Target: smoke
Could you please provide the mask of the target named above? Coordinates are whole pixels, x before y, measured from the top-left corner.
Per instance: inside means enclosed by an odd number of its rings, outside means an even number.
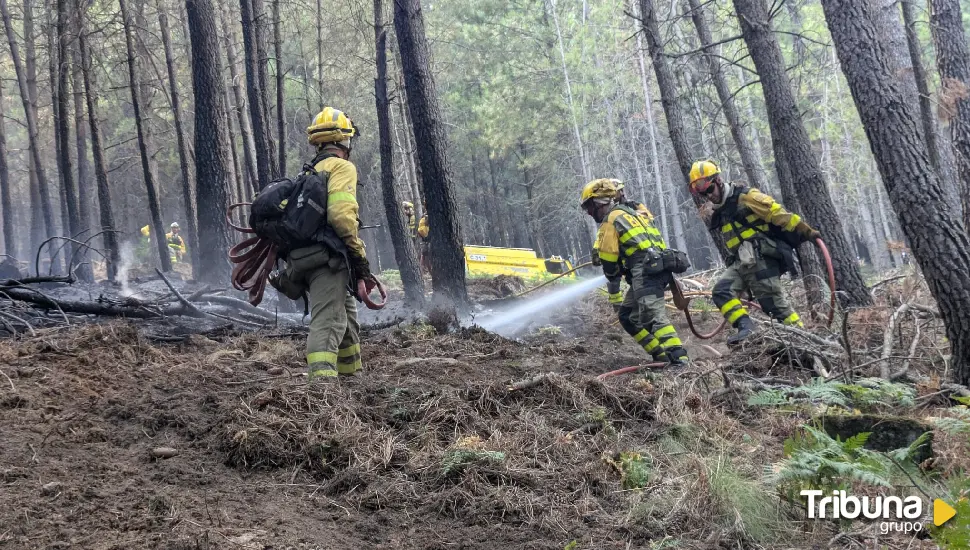
[[[135,262],[133,246],[130,242],[122,242],[120,249],[120,265],[118,266],[117,279],[121,286],[121,295],[124,297],[134,297],[135,293],[131,289],[129,283],[129,273]]]
[[[506,311],[498,312],[484,317],[477,323],[484,329],[506,336],[511,337],[526,327],[528,323],[537,318],[548,317],[551,310],[564,306],[587,294],[605,283],[605,277],[599,276],[572,284],[517,305]]]

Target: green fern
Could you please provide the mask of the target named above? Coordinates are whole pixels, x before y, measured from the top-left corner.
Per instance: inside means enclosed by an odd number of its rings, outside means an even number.
[[[950,434],[970,434],[970,410],[964,406],[953,407],[948,410],[951,416],[932,419],[933,426]]]
[[[786,391],[775,389],[769,389],[750,395],[746,403],[751,406],[767,407],[772,406],[778,406],[786,404],[789,402]]]
[[[866,411],[883,408],[911,407],[915,405],[915,391],[907,386],[876,378],[859,379],[854,385],[835,382],[827,382],[819,377],[802,386],[789,386],[764,390],[756,393],[749,397],[748,404],[754,406],[772,407],[793,404],[807,404],[839,407],[847,409],[858,409]]]

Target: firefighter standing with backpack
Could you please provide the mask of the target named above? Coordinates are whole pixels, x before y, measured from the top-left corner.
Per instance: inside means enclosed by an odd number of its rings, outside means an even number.
[[[338,240],[328,245],[326,241],[288,251],[285,272],[270,277],[270,284],[291,298],[306,293],[311,314],[306,356],[310,380],[333,380],[339,375],[351,375],[361,368],[359,328],[355,298],[348,289],[358,287],[357,283],[362,280],[368,293],[376,284],[365,255],[364,244],[358,235],[357,169],[349,159],[352,141],[359,132],[344,112],[326,106],[313,120],[307,131],[309,143],[317,147],[317,153],[310,165],[327,180],[326,224]]]
[[[739,298],[741,290],[749,290],[757,299],[763,311],[784,324],[802,326],[801,319],[788,302],[781,285],[780,276],[787,271],[795,272],[792,246],[818,238],[820,233],[802,220],[799,215],[789,212],[772,198],[756,189],[722,180],[719,168],[711,161],[699,161],[694,163],[689,175],[691,193],[711,203],[715,210],[709,225],[719,228],[731,257],[729,266],[716,283],[712,292],[712,300],[726,320],[739,331],[726,339],[728,344],[736,344],[751,335],[756,327]]]

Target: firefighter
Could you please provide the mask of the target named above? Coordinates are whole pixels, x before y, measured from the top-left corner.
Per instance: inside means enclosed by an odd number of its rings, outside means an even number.
[[[780,276],[787,271],[795,274],[793,246],[816,239],[821,235],[797,215],[786,210],[771,197],[753,188],[747,188],[742,184],[723,181],[718,167],[712,161],[698,161],[693,164],[689,176],[691,194],[710,202],[714,210],[710,223],[712,228],[719,228],[729,252],[729,266],[716,283],[712,293],[712,300],[726,319],[738,332],[727,339],[727,344],[735,344],[750,336],[757,327],[738,297],[746,289],[756,298],[763,311],[785,325],[803,326],[801,319],[788,302],[781,287]]]
[[[358,281],[364,281],[368,293],[376,283],[371,273],[363,242],[358,235],[357,169],[350,159],[353,139],[358,135],[357,129],[347,114],[331,107],[325,107],[314,118],[307,130],[309,144],[316,147],[316,155],[311,163],[316,171],[327,175],[328,197],[326,208],[328,231],[332,230],[333,240],[295,249],[288,253],[285,270],[270,277],[270,282],[288,296],[299,295],[301,291],[306,293],[311,314],[306,357],[310,379],[317,381],[335,380],[338,375],[352,375],[361,368],[359,325],[355,300],[349,289],[357,287]]]
[[[430,228],[428,220],[427,208],[426,203],[422,203],[424,214],[419,221],[417,229],[417,233],[421,240],[420,253],[420,262],[422,269],[426,272],[430,273],[431,268],[430,261],[430,240],[428,239]]]
[[[186,246],[183,239],[180,235],[180,227],[177,222],[173,222],[170,227],[170,232],[166,234],[166,239],[170,252],[173,263],[182,262],[186,252]]]
[[[409,230],[409,235],[413,240],[416,236],[416,221],[413,203],[407,201],[402,202],[404,216],[406,217],[408,230]]]
[[[662,259],[667,248],[659,231],[636,209],[617,201],[616,180],[597,179],[588,183],[582,191],[581,206],[599,225],[596,241],[598,257],[608,281],[610,301],[619,314],[622,326],[655,360],[667,362],[672,366],[684,366],[689,357],[666,313],[663,292],[673,281],[671,272],[665,269]],[[620,291],[620,283],[625,276],[629,281],[630,289],[625,298]]]

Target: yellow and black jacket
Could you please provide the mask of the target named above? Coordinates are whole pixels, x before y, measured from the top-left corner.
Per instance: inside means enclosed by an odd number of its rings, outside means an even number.
[[[736,260],[738,247],[745,241],[767,240],[778,248],[779,242],[792,246],[808,241],[813,230],[799,215],[789,212],[770,196],[756,189],[735,186],[733,193],[720,208],[715,211],[711,221],[712,227],[719,227],[732,261]]]
[[[633,263],[640,260],[649,248],[655,248],[658,252],[667,248],[660,232],[644,214],[626,204],[617,204],[609,213],[606,219],[599,227],[596,239],[598,250],[604,273],[611,283],[618,283]]]
[[[328,177],[327,223],[346,246],[349,254],[355,257],[365,257],[365,247],[358,234],[359,223],[358,216],[359,208],[356,196],[358,180],[356,167],[350,162],[335,156],[329,156],[315,164],[314,169],[319,172],[326,172]]]
[[[429,232],[430,228],[427,215],[426,213],[420,220],[418,225],[417,232],[419,236],[423,239],[427,239]]]

